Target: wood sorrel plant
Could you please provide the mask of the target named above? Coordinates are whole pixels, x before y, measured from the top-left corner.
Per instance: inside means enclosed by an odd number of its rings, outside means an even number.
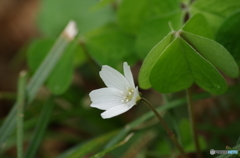
[[[223,94],[227,89],[227,84],[224,78],[221,74],[220,71],[226,75],[233,78],[238,77],[239,69],[237,64],[229,52],[221,45],[213,40],[212,34],[210,29],[207,25],[205,18],[200,14],[196,14],[190,19],[187,22],[180,30],[176,31],[172,30],[169,34],[154,47],[146,57],[140,70],[139,79],[140,88],[146,89],[151,87],[161,93],[173,93],[182,90],[187,90],[187,95],[190,119],[192,127],[193,138],[198,155],[198,157],[201,157],[196,129],[190,88],[194,82],[195,83],[204,90],[213,94]],[[196,28],[196,21],[202,24]]]

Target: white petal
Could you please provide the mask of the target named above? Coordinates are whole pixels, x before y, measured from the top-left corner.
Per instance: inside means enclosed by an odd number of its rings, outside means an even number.
[[[135,87],[133,76],[129,65],[128,66],[127,62],[124,62],[124,67],[123,65],[124,73],[124,74],[129,83],[131,84],[132,88]]]
[[[129,106],[125,104],[121,104],[121,105],[116,106],[105,111],[106,112],[101,113],[102,118],[104,119],[111,118],[115,116],[117,116],[127,111],[133,107],[134,106]]]
[[[123,91],[126,91],[126,87],[130,87],[131,86],[125,77],[120,73],[114,69],[110,67],[105,65],[106,66],[103,66],[101,71],[100,72],[100,76],[107,87],[112,88],[116,88]]]
[[[92,91],[89,95],[92,102],[91,107],[95,107],[102,110],[106,110],[115,106],[116,106],[123,103],[121,102],[123,98],[122,94],[123,92],[117,89],[109,88],[103,88],[96,90]]]
[[[130,102],[127,103],[129,107],[130,106],[136,105],[137,101],[141,98],[138,91],[138,87],[137,86],[134,90],[134,93],[132,98]]]

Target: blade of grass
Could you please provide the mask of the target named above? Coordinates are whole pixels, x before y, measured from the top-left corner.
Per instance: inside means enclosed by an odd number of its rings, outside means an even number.
[[[71,29],[70,32],[68,27],[65,28],[65,29],[59,37],[52,48],[49,53],[39,67],[30,81],[26,88],[27,92],[27,105],[28,105],[32,102],[36,95],[39,89],[44,83],[48,76],[51,72],[57,63],[64,52],[65,49],[74,36],[73,37],[73,33]],[[5,142],[12,133],[16,126],[16,119],[14,119],[16,114],[17,110],[18,103],[15,103],[0,129],[0,154],[5,145]],[[68,38],[70,33],[72,38]]]
[[[23,158],[23,125],[23,115],[25,100],[25,87],[26,83],[27,75],[25,71],[21,71],[23,72],[20,72],[20,76],[18,82],[18,86],[17,101],[18,105],[17,110],[16,121],[17,119],[17,157],[19,158]]]
[[[82,157],[92,151],[96,149],[97,148],[102,147],[103,143],[104,144],[110,139],[114,136],[115,136],[118,131],[118,130],[116,131],[111,131],[111,132],[98,137],[84,143],[82,143],[66,151],[57,157],[58,158],[78,158]]]
[[[128,141],[133,135],[133,133],[130,134],[122,141],[109,148],[102,151],[98,153],[91,157],[92,158],[101,158],[111,151],[123,145],[128,142]]]
[[[48,76],[54,68],[57,63],[61,57],[64,52],[65,49],[69,43],[63,36],[60,36],[52,48],[47,56],[43,61],[34,75],[30,81],[27,87],[28,99],[28,104],[34,99],[39,89],[43,84],[47,78]]]
[[[49,120],[51,116],[54,105],[54,103],[53,98],[49,98],[46,102],[41,111],[41,113],[39,117],[38,121],[35,128],[34,134],[31,140],[26,153],[25,158],[34,158],[36,155],[38,149],[41,143],[45,133],[47,126],[49,122]]]
[[[105,149],[109,148],[114,145],[120,141],[134,128],[139,125],[143,122],[144,122],[148,120],[154,116],[154,114],[150,111],[136,120],[126,125],[125,128],[120,131],[114,138],[115,139],[110,140],[106,146],[105,145]],[[159,112],[165,111],[176,107],[182,105],[186,103],[186,99],[184,98],[172,101],[164,105],[157,108],[156,110]],[[207,98],[210,96],[210,95],[206,93],[202,93],[202,94],[195,95],[194,98],[196,100]]]
[[[240,135],[237,141],[236,146],[239,145],[240,145]],[[232,158],[236,158],[240,156],[240,153],[236,154],[238,155],[233,155]],[[235,149],[239,151],[239,148],[235,148]]]

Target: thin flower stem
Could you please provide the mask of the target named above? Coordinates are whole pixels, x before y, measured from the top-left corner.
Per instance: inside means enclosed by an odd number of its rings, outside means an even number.
[[[156,110],[151,104],[152,103],[148,102],[145,98],[140,99],[152,110],[158,119],[160,123],[166,131],[167,134],[181,154],[183,158],[186,158],[185,153],[182,147],[179,143],[175,136],[175,135],[170,129],[163,119]]]
[[[197,157],[200,158],[201,158],[201,154],[200,149],[198,138],[196,127],[195,118],[193,107],[192,100],[192,95],[191,88],[188,88],[186,91],[187,98],[188,108],[190,120],[191,126],[191,130],[194,143],[197,154]]]

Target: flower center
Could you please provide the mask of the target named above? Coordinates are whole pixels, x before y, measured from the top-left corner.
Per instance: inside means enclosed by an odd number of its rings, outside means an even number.
[[[129,103],[127,102],[131,101],[132,98],[134,93],[134,90],[130,88],[126,87],[127,91],[125,94],[125,96],[123,98],[122,103]]]

